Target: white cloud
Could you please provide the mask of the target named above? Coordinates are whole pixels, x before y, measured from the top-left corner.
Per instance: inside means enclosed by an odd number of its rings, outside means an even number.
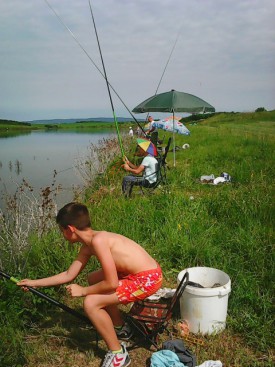
[[[180,36],[158,92],[175,89],[197,95],[215,106],[217,111],[240,111],[255,110],[259,105],[274,110],[275,92],[274,76],[275,58],[274,26],[275,4],[273,0],[127,0],[92,0],[92,6],[108,78],[126,104],[130,109],[154,93],[180,28]],[[100,115],[111,116],[111,109],[105,81],[69,33],[59,21],[45,1],[31,0],[27,1],[12,0],[0,3],[0,118],[23,120],[45,118],[87,117]],[[98,66],[102,69],[88,2],[77,0],[47,0],[74,34]],[[128,116],[127,111],[114,95],[116,115]]]

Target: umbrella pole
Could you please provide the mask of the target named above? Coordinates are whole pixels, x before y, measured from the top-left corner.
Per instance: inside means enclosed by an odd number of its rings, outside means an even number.
[[[173,151],[174,163],[174,167],[176,166],[175,151],[175,122],[174,109],[173,111]]]

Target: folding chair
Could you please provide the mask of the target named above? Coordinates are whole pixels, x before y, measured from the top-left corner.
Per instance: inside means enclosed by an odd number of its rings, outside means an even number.
[[[144,180],[139,180],[131,182],[129,185],[128,197],[130,197],[132,193],[133,187],[136,186],[140,187],[141,190],[144,195],[145,193],[144,188],[147,192],[152,193],[159,185],[163,184],[165,187],[167,184],[167,175],[166,177],[167,165],[166,158],[170,147],[172,138],[170,137],[169,139],[163,155],[160,155],[156,158],[158,162],[156,167],[157,181],[153,183],[148,186],[144,186],[143,181]]]
[[[171,318],[176,305],[183,293],[185,288],[188,284],[189,280],[189,275],[187,271],[184,276],[180,282],[172,298],[168,299],[162,299],[158,302],[151,302],[147,300],[139,301],[134,303],[126,317],[127,322],[131,325],[133,329],[143,336],[148,344],[153,346],[158,350],[158,340],[159,334],[161,334],[166,330],[171,337],[168,329],[168,325]]]
[[[167,163],[166,161],[167,155],[169,151],[172,139],[171,136],[168,140],[167,146],[166,146],[164,150],[164,154],[159,156],[159,176],[157,180],[158,183],[157,186],[161,183],[162,183],[165,185],[167,185],[167,179],[166,175],[167,167]]]
[[[150,136],[150,140],[155,146],[157,149],[158,141],[158,131],[153,131]]]
[[[153,131],[150,136],[149,138],[151,142],[155,145],[156,148],[158,153],[161,154],[162,150],[162,146],[159,144],[162,144],[164,139],[164,138],[161,140],[160,141],[158,131]]]

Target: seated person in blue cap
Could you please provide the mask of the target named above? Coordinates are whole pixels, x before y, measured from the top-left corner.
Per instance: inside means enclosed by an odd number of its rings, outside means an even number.
[[[157,175],[158,161],[151,155],[146,152],[138,145],[136,155],[140,157],[144,157],[140,165],[138,167],[132,163],[125,156],[123,159],[125,163],[122,166],[125,170],[135,175],[128,175],[123,178],[122,187],[122,191],[128,198],[131,194],[133,186],[153,187],[156,183],[157,179]],[[133,176],[141,174],[142,172],[142,176]]]

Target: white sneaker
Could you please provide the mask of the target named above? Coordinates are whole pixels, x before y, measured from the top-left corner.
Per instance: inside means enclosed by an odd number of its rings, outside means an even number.
[[[124,344],[122,342],[121,347],[122,347],[122,351],[121,353],[117,353],[115,354],[111,352],[113,351],[108,351],[101,366],[102,367],[126,367],[130,365],[131,361],[128,353]]]

